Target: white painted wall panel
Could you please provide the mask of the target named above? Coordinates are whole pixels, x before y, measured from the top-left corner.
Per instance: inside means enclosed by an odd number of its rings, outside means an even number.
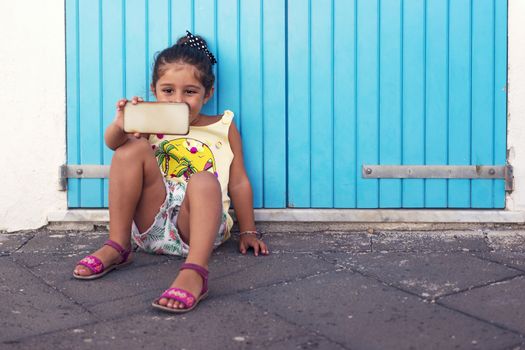
[[[507,196],[507,209],[515,211],[525,211],[525,1],[521,0],[509,0],[508,21],[508,137],[509,161],[514,166],[515,186],[515,190],[511,195]]]
[[[41,227],[47,223],[47,216],[50,211],[66,208],[66,193],[58,191],[58,167],[65,162],[65,93],[64,2],[60,0],[16,0],[18,1],[0,1],[0,31],[2,38],[0,49],[0,104],[2,108],[0,115],[2,135],[0,139],[0,231],[13,231]]]

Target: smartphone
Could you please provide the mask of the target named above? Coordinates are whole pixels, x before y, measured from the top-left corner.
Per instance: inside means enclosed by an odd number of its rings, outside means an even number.
[[[129,102],[124,106],[124,131],[127,133],[142,133],[163,134],[186,135],[189,131],[189,105],[185,103],[149,102],[140,102],[136,105]]]

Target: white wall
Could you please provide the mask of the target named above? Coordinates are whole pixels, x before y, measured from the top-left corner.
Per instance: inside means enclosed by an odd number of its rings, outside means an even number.
[[[58,191],[58,167],[65,162],[65,59],[64,0],[8,0],[0,2],[0,32],[2,36],[0,48],[0,104],[3,110],[0,114],[2,135],[0,141],[0,231],[11,231],[41,227],[46,224],[48,211],[66,209],[66,193]]]
[[[0,49],[0,104],[2,108],[0,115],[2,135],[0,141],[0,231],[12,231],[37,228],[47,224],[47,214],[67,210],[66,193],[58,191],[58,167],[65,162],[65,53],[64,0],[8,0],[0,2],[0,31],[2,38]],[[509,124],[508,145],[510,149],[510,161],[515,169],[515,190],[507,199],[507,209],[514,211],[525,211],[525,0],[509,0],[509,67],[508,104]]]
[[[507,196],[507,209],[515,211],[521,211],[525,210],[525,1],[521,0],[509,0],[508,21],[508,138],[509,160],[514,167],[514,178],[515,191],[509,196]]]

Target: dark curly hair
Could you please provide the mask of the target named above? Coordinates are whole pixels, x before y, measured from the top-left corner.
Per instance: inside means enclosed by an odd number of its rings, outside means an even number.
[[[213,86],[215,78],[212,68],[212,62],[205,52],[203,51],[185,44],[189,40],[186,35],[177,40],[176,44],[165,49],[156,55],[153,67],[152,80],[152,87],[155,89],[156,84],[163,73],[165,65],[171,63],[184,63],[192,65],[197,69],[197,77],[204,87],[205,89],[205,93],[208,94]],[[204,43],[206,43],[202,37],[198,36]]]

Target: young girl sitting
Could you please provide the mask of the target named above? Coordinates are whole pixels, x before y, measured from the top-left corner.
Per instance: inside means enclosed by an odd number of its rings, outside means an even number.
[[[179,39],[176,44],[160,52],[155,59],[152,78],[151,89],[158,102],[186,102],[190,108],[190,130],[187,136],[126,134],[123,130],[123,109],[128,100],[118,100],[115,120],[105,131],[105,141],[108,147],[115,150],[110,168],[109,203],[110,224],[109,239],[99,250],[79,261],[74,270],[74,277],[78,279],[95,279],[130,263],[131,239],[141,248],[147,252],[159,254],[171,254],[187,257],[172,285],[153,303],[153,307],[172,312],[184,312],[192,310],[207,294],[208,264],[212,250],[228,239],[233,222],[228,212],[231,197],[235,205],[235,212],[239,226],[239,249],[242,254],[246,254],[247,249],[253,248],[255,255],[268,253],[267,247],[255,229],[251,186],[244,166],[240,134],[232,121],[233,113],[227,110],[221,115],[212,117],[201,114],[201,108],[213,95],[214,75],[211,68],[216,61],[203,39],[188,32],[186,36]],[[136,104],[143,102],[141,98],[134,97],[130,103]]]

